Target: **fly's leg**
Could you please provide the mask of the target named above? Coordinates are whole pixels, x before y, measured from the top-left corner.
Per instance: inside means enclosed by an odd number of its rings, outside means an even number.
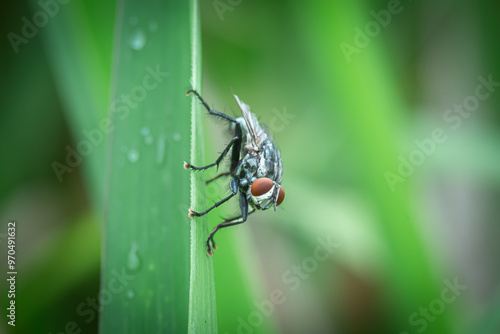
[[[237,168],[240,163],[240,154],[243,136],[241,127],[239,123],[236,123],[235,130],[235,137],[240,138],[234,142],[233,147],[231,154],[231,161],[230,172],[234,174]]]
[[[207,180],[206,179],[206,184],[208,184],[216,180],[221,177],[230,175],[232,173],[228,172],[224,172],[217,175],[214,177]]]
[[[238,215],[240,216],[231,217],[233,218],[228,218],[224,219],[224,222],[230,222],[235,220],[240,219],[244,216],[242,215]],[[256,209],[252,209],[252,211],[248,212],[248,216],[249,215],[253,213],[256,212]]]
[[[190,218],[202,216],[206,214],[212,210],[213,209],[219,206],[228,201],[228,200],[236,195],[236,192],[234,192],[228,196],[220,201],[215,203],[215,204],[206,210],[201,212],[197,212],[191,209],[187,210],[190,212],[188,214]]]
[[[238,141],[241,141],[239,137],[234,137],[227,146],[215,162],[205,166],[200,167],[196,167],[190,164],[191,163],[184,162],[184,169],[200,170],[204,170],[217,165],[217,169],[219,164],[229,151],[232,146]]]
[[[245,194],[240,193],[240,208],[242,213],[241,217],[237,217],[233,219],[224,221],[224,222],[217,225],[210,234],[206,241],[207,249],[207,254],[211,257],[213,254],[212,250],[217,248],[213,238],[215,234],[219,229],[240,224],[244,223],[246,221],[249,214],[248,211],[248,203]],[[232,221],[236,219],[241,219],[238,221]]]
[[[243,219],[243,215],[239,215],[231,218],[228,218],[224,219],[224,223],[229,223],[239,219]],[[215,249],[217,248],[212,237],[211,241],[212,243],[212,248]],[[252,209],[252,211],[248,212],[248,216],[253,213],[256,212],[256,209]],[[241,204],[242,199],[240,196],[240,209],[243,204]],[[243,197],[246,195],[241,194],[239,195]],[[246,202],[246,197],[245,200]],[[247,205],[248,207],[248,204]],[[243,209],[242,210],[243,212]]]
[[[202,212],[195,212],[194,210],[190,209],[189,210],[189,217],[192,218],[196,216],[202,216],[206,214],[212,210],[213,209],[228,201],[228,200],[236,195],[238,191],[239,180],[237,178],[233,178],[231,181],[231,189],[232,193],[228,196],[220,201],[215,203],[215,204],[206,210]]]
[[[233,123],[237,123],[237,121],[233,118],[225,114],[211,109],[208,105],[199,94],[196,90],[192,89],[189,89],[186,93],[186,95],[189,95],[190,93],[194,93],[201,102],[203,105],[207,110],[209,114],[223,118]]]
[[[189,95],[191,93],[195,94],[200,101],[207,110],[209,114],[222,118],[228,121],[236,124],[235,136],[227,146],[219,157],[214,163],[201,167],[196,167],[190,164],[191,163],[184,162],[184,169],[200,170],[204,170],[214,166],[218,166],[221,161],[229,151],[234,144],[232,155],[234,157],[236,149],[239,158],[239,152],[241,148],[241,139],[242,137],[241,128],[235,119],[225,114],[211,109],[208,105],[199,94],[195,89],[191,89],[187,91],[186,95]]]
[[[203,170],[219,164],[220,162],[232,147],[231,158],[231,165],[229,174],[233,174],[237,168],[239,163],[239,158],[242,142],[242,130],[240,124],[233,118],[223,113],[211,109],[199,94],[198,92],[191,88],[186,94],[194,93],[206,109],[209,114],[220,117],[230,122],[235,124],[235,133],[234,137],[222,153],[215,163],[202,167],[195,167],[185,162],[184,165],[186,169],[190,168],[196,170]],[[248,214],[248,204],[245,194],[240,194],[240,207],[242,214],[239,221],[229,221],[227,220],[216,226],[207,239],[207,255],[213,255],[212,250],[216,248],[213,238],[214,234],[220,229],[226,227],[241,224],[247,220]],[[211,207],[204,211],[199,213],[189,209],[189,217],[200,216],[207,214],[208,212],[224,203],[237,194],[240,179],[234,178],[231,181],[231,189],[232,193],[227,197],[216,203]],[[211,182],[219,177],[228,174],[224,173],[219,176],[207,181],[207,183]]]

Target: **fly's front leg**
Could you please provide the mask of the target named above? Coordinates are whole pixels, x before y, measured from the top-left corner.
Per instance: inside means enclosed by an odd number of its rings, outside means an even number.
[[[214,166],[217,166],[218,169],[219,164],[229,151],[233,145],[234,144],[238,142],[241,142],[240,138],[236,136],[230,142],[215,162],[205,166],[200,167],[196,167],[190,164],[191,163],[184,162],[184,169],[200,170],[204,170]]]
[[[215,203],[215,204],[206,210],[202,212],[195,212],[194,210],[190,209],[189,210],[189,217],[192,218],[196,216],[202,216],[206,214],[212,210],[213,209],[228,201],[228,200],[236,195],[238,191],[239,181],[239,179],[235,178],[233,178],[230,184],[232,193],[228,196],[220,201]]]
[[[217,225],[210,234],[206,241],[207,249],[207,254],[211,257],[213,254],[212,250],[217,248],[213,238],[215,234],[219,229],[240,224],[244,223],[246,221],[249,214],[248,211],[248,203],[246,197],[246,195],[240,192],[240,208],[242,213],[241,217],[237,217],[231,221],[227,220],[224,222]],[[236,219],[241,219],[235,222],[234,220]]]
[[[241,141],[242,135],[240,129],[239,133],[237,130],[234,137],[224,150],[217,160],[215,162],[205,166],[200,167],[196,167],[190,164],[191,163],[184,162],[184,169],[200,170],[204,170],[211,167],[215,166],[219,167],[219,164],[229,151],[233,145],[238,148],[236,150],[239,153],[241,145]],[[185,94],[189,95],[191,93],[195,94],[200,101],[207,110],[209,114],[222,118],[229,122],[234,123],[238,126],[240,126],[235,119],[225,114],[211,109],[208,105],[199,94],[196,90],[191,89]],[[235,154],[233,149],[233,155]]]
[[[237,121],[233,118],[225,114],[214,110],[209,107],[208,105],[199,94],[196,90],[193,89],[189,89],[186,93],[186,95],[189,95],[191,93],[195,94],[200,101],[207,110],[209,114],[222,118],[233,123],[237,123]]]

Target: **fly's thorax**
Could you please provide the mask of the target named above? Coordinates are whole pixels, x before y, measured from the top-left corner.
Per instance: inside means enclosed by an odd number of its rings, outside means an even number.
[[[258,151],[250,151],[246,150],[244,155],[241,160],[235,174],[236,177],[247,180],[247,182],[251,183],[258,178],[268,178],[281,184],[283,167],[282,169],[281,155],[274,145],[271,141],[265,141]]]
[[[259,159],[258,155],[254,152],[248,151],[242,158],[242,159],[238,167],[237,173],[239,177],[239,178],[243,178],[249,181],[251,181],[253,177],[254,178],[257,171]]]

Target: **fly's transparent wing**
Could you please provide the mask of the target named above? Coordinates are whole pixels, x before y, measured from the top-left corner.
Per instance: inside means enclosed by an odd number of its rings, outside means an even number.
[[[242,113],[244,119],[247,125],[248,130],[250,135],[252,139],[253,144],[256,145],[260,144],[260,139],[255,129],[260,127],[260,125],[256,124],[255,123],[257,122],[253,116],[250,110],[250,107],[239,99],[238,96],[233,94]]]

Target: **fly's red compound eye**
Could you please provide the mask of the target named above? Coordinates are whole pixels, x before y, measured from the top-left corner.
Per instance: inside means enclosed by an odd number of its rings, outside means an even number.
[[[280,189],[277,201],[276,203],[278,207],[281,203],[282,203],[285,197],[285,192],[282,186],[280,186]]]
[[[259,178],[253,182],[251,188],[251,192],[253,196],[259,196],[263,195],[269,191],[270,191],[273,186],[273,182],[272,180],[268,178],[262,177],[263,178]]]

